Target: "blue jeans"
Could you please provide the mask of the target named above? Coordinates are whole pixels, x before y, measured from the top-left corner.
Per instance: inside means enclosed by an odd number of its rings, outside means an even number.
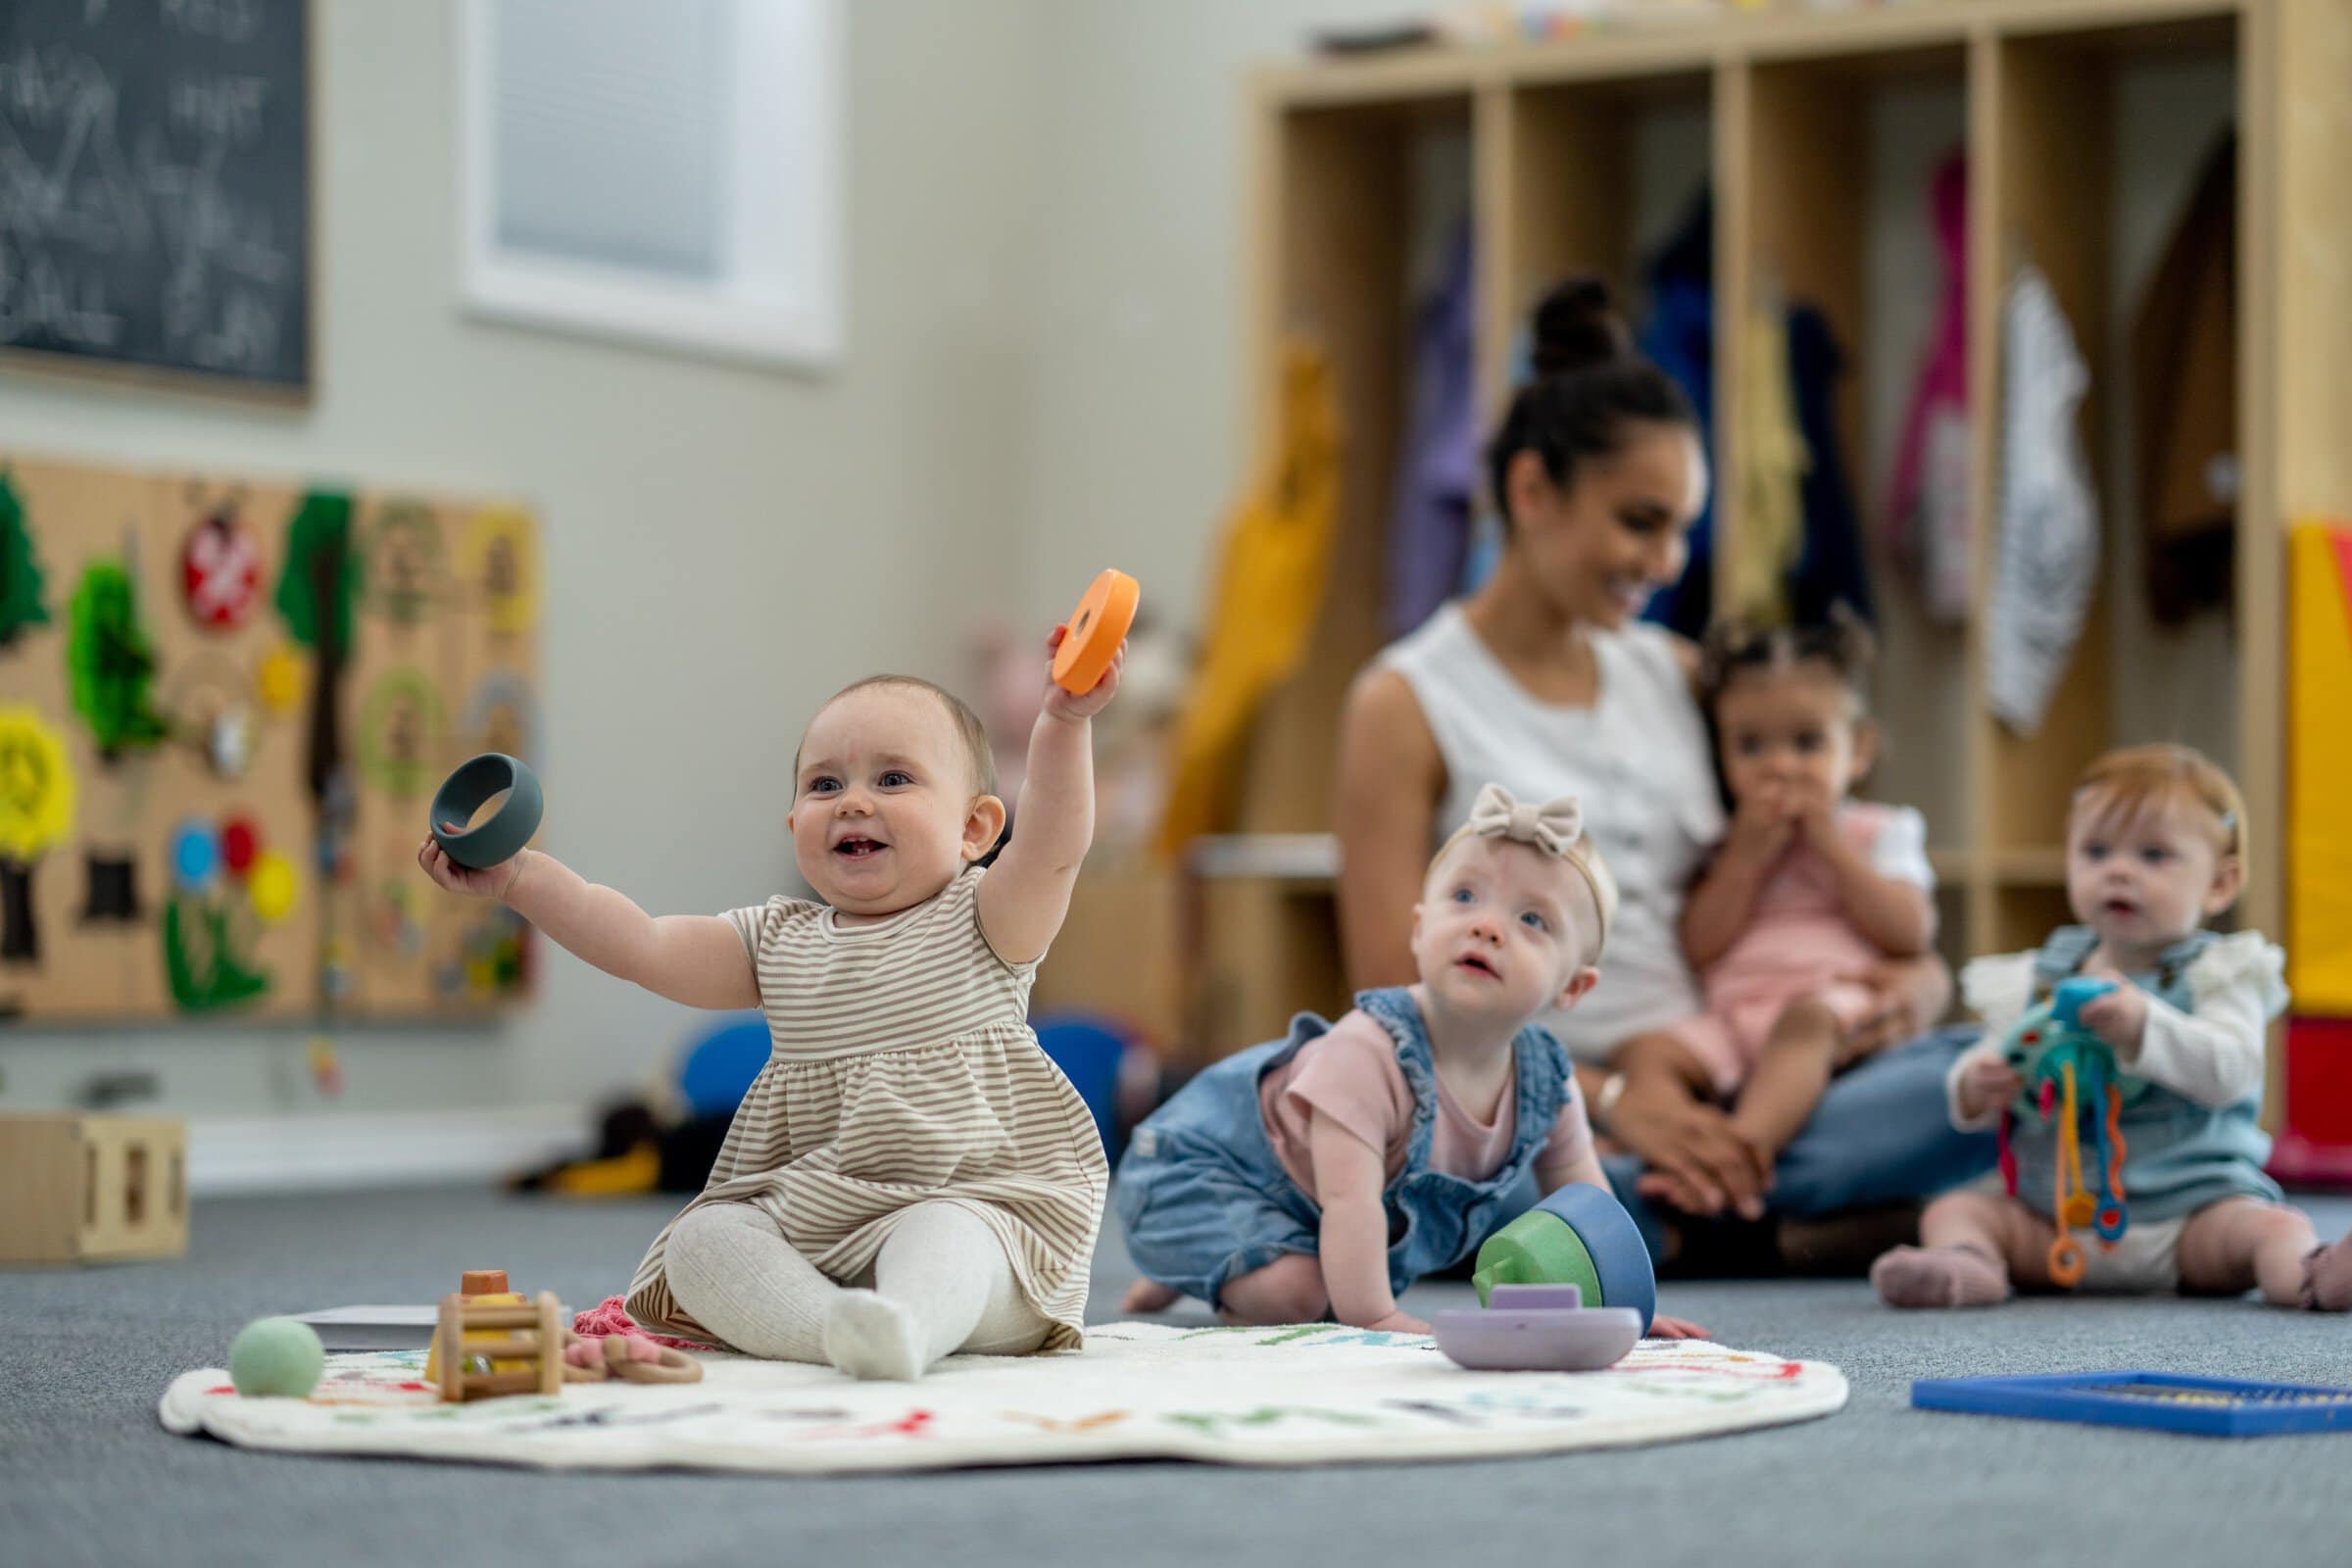
[[[1989,1133],[1961,1133],[1950,1125],[1944,1084],[1950,1064],[1979,1035],[1974,1026],[1936,1031],[1875,1055],[1832,1080],[1812,1117],[1780,1155],[1767,1204],[1773,1214],[1803,1218],[1934,1196],[1983,1175],[1996,1163],[1996,1139]],[[1614,1191],[1636,1221],[1655,1260],[1662,1257],[1667,1214],[1635,1188],[1643,1166],[1638,1155],[1607,1155],[1603,1162]]]
[[[1135,1130],[1111,1190],[1132,1261],[1148,1279],[1214,1304],[1226,1284],[1290,1253],[1318,1254],[1322,1210],[1286,1172],[1269,1139],[1260,1104],[1260,1079],[1325,1034],[1330,1026],[1312,1014],[1299,1014],[1287,1037],[1230,1056],[1200,1073]],[[1434,1062],[1422,1016],[1406,991],[1392,989],[1361,993],[1357,1006],[1390,1032],[1416,1107],[1402,1166],[1389,1181],[1382,1200],[1392,1229],[1387,1261],[1391,1291],[1400,1295],[1415,1279],[1465,1260],[1487,1237],[1532,1206],[1542,1197],[1534,1170],[1569,1083],[1569,1058],[1550,1037],[1532,1027],[1515,1042],[1517,1122],[1509,1154],[1488,1178],[1473,1180],[1428,1167],[1437,1110]]]

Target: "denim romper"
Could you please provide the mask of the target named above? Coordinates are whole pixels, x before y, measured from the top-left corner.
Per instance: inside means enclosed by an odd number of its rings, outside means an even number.
[[[1116,1173],[1112,1196],[1134,1263],[1147,1278],[1213,1304],[1226,1283],[1291,1253],[1318,1254],[1320,1210],[1312,1196],[1300,1190],[1278,1161],[1262,1119],[1260,1079],[1332,1027],[1318,1015],[1300,1013],[1286,1038],[1246,1050],[1200,1072],[1137,1129]],[[1391,1292],[1400,1294],[1417,1278],[1463,1260],[1494,1231],[1539,1200],[1534,1165],[1574,1084],[1567,1053],[1545,1030],[1532,1024],[1515,1036],[1516,1123],[1508,1155],[1491,1178],[1478,1182],[1428,1169],[1438,1101],[1434,1057],[1420,1010],[1404,987],[1361,992],[1355,1005],[1389,1032],[1415,1103],[1404,1162],[1384,1193],[1390,1235],[1388,1265]]]
[[[2208,1108],[2163,1086],[2125,1073],[2120,1126],[2127,1146],[2121,1180],[2131,1222],[2174,1220],[2234,1196],[2281,1201],[2282,1190],[2263,1171],[2272,1144],[2259,1125],[2259,1091],[2227,1107]],[[2016,1119],[2012,1145],[2019,1161],[2019,1199],[2046,1219],[2051,1216],[2058,1121],[2021,1113]],[[2187,970],[2217,937],[2200,929],[2163,952],[2153,972],[2131,976],[2132,983],[2184,1013],[2194,1003]],[[2034,956],[2034,998],[2045,1002],[2058,982],[2077,973],[2098,943],[2094,931],[2071,925],[2058,930]],[[2081,1110],[2084,1178],[2093,1182],[2092,1106]]]

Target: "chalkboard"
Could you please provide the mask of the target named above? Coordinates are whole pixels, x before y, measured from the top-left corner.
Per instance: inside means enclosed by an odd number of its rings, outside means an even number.
[[[309,0],[0,0],[0,346],[69,357],[79,363],[196,374],[300,395],[311,381]]]

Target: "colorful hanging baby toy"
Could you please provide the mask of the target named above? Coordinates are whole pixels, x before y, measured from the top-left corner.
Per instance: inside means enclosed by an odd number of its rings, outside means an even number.
[[[2058,984],[2048,1002],[2030,1010],[2017,1022],[2004,1046],[2004,1060],[2027,1081],[2022,1098],[2046,1121],[2057,1121],[2052,1214],[2058,1233],[2048,1254],[2048,1272],[2054,1284],[2071,1289],[2082,1279],[2085,1263],[2082,1249],[2071,1231],[2088,1226],[2104,1247],[2113,1248],[2130,1224],[2122,1176],[2127,1150],[2121,1127],[2122,1105],[2144,1091],[2146,1084],[2119,1071],[2111,1048],[2080,1022],[2081,1006],[2115,988],[2111,981],[2073,977]],[[2004,1107],[1999,1134],[1999,1165],[2009,1197],[2017,1198],[2020,1172],[2012,1141],[2016,1107]],[[2095,1151],[2095,1193],[2085,1185],[2080,1114],[2089,1108]]]

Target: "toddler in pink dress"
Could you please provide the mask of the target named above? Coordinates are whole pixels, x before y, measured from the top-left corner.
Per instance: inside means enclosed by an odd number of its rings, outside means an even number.
[[[1711,637],[1702,663],[1702,689],[1734,815],[1728,832],[1687,901],[1683,924],[1686,953],[1702,979],[1707,1009],[1667,1031],[1690,1082],[1733,1105],[1731,1123],[1767,1166],[1811,1116],[1831,1076],[1846,1063],[1841,1045],[1880,1005],[1879,993],[1857,977],[1884,959],[1924,955],[1934,939],[1936,920],[1923,819],[1916,809],[1848,800],[1875,757],[1876,736],[1860,696],[1873,651],[1869,633],[1848,615],[1821,629],[1753,632],[1733,626]]]

